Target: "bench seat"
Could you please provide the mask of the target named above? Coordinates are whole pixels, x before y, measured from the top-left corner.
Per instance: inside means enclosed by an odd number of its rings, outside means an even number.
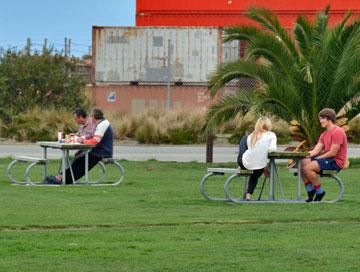
[[[18,156],[14,158],[16,159],[15,160],[23,162],[36,162],[38,164],[46,164],[47,160],[43,158],[32,157],[28,156]]]
[[[237,168],[208,168],[207,171],[208,173],[221,174],[221,175],[226,174],[236,174],[245,175],[249,175],[253,174],[253,172],[252,170],[248,170]]]

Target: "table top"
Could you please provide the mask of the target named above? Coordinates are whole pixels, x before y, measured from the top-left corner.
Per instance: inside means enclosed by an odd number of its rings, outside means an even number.
[[[95,147],[95,145],[86,144],[74,143],[62,143],[55,141],[39,141],[36,143],[42,147],[47,147],[59,149],[64,150],[86,150]]]
[[[310,155],[309,154],[308,152],[301,152],[283,151],[275,151],[277,152],[272,152],[268,154],[268,157],[271,158],[291,159],[298,158],[304,158]]]

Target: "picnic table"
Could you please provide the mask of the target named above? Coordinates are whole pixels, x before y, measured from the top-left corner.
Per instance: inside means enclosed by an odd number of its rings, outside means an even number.
[[[309,156],[309,152],[279,151],[268,153],[270,171],[269,176],[269,197],[262,199],[261,197],[265,182],[267,178],[265,177],[260,193],[259,198],[251,201],[246,201],[245,196],[248,177],[252,174],[252,170],[245,170],[237,168],[208,168],[206,176],[203,176],[200,182],[200,192],[208,201],[224,201],[240,203],[303,203],[306,201],[301,197],[302,184],[303,184],[301,176],[301,160]],[[295,168],[289,169],[297,176],[296,191],[296,199],[291,199],[285,198],[280,177],[278,173],[276,161],[286,159],[291,159],[295,161]],[[211,196],[207,191],[205,185],[211,176],[224,176],[229,174],[230,176],[226,178],[223,186],[225,195],[224,197],[217,197]],[[328,200],[324,200],[320,203],[334,203],[340,200],[344,193],[344,186],[336,171],[323,171],[319,173],[320,177],[327,177],[333,179],[338,187],[338,193],[335,199]],[[238,177],[243,178],[243,189],[242,196],[238,197],[231,194],[230,191],[231,183]],[[275,196],[275,185],[276,181],[279,185],[281,197]]]
[[[30,170],[36,165],[44,165],[44,177],[48,175],[48,149],[58,149],[61,153],[61,167],[62,185],[66,185],[66,177],[65,173],[68,166],[70,170],[73,183],[73,185],[78,185],[82,184],[87,185],[104,186],[111,185],[109,186],[119,185],[122,181],[124,179],[125,171],[120,162],[112,158],[103,158],[99,163],[102,172],[102,176],[96,180],[89,180],[89,173],[88,164],[90,151],[95,145],[76,143],[65,143],[54,141],[40,141],[36,143],[44,149],[43,158],[30,157],[26,156],[19,156],[9,163],[7,170],[8,177],[13,184],[18,185],[43,185],[43,181],[32,181],[30,178]],[[75,181],[71,166],[70,153],[71,150],[79,150],[83,152],[85,157],[85,169],[84,182],[79,182]],[[20,181],[13,177],[12,170],[13,166],[19,162],[28,163],[28,165],[24,173],[25,181]],[[107,176],[107,170],[105,165],[115,165],[119,174],[114,182],[104,181]]]

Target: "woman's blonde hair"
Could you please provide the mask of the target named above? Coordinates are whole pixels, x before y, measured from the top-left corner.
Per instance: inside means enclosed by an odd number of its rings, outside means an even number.
[[[251,146],[254,147],[257,141],[261,136],[264,132],[271,131],[272,127],[272,123],[270,119],[268,117],[264,116],[258,119],[255,125],[255,127],[254,131],[252,135],[251,142]]]

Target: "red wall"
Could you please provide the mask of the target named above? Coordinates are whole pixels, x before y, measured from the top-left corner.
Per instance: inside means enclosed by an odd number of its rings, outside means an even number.
[[[350,8],[356,16],[360,14],[360,0],[302,0],[298,1],[292,0],[180,0],[137,0],[136,21],[136,26],[223,26],[241,24],[251,24],[244,14],[248,7],[252,5],[266,7],[274,11],[279,17],[282,24],[286,27],[291,28],[296,17],[300,14],[312,16],[320,9],[324,9],[327,4],[331,4],[331,23],[341,20],[342,17]]]
[[[158,109],[165,109],[167,88],[166,86],[149,86],[109,85],[99,85],[92,88],[92,99],[97,107],[111,111],[133,112],[137,110],[132,107],[132,101],[134,100],[143,101],[146,109],[147,108],[154,106],[151,102],[156,103]],[[188,86],[171,86],[171,109],[175,109],[177,105],[182,107],[180,108],[203,108],[208,106],[215,100],[212,100],[206,87]],[[111,102],[108,100],[109,94],[115,94],[115,100]]]

